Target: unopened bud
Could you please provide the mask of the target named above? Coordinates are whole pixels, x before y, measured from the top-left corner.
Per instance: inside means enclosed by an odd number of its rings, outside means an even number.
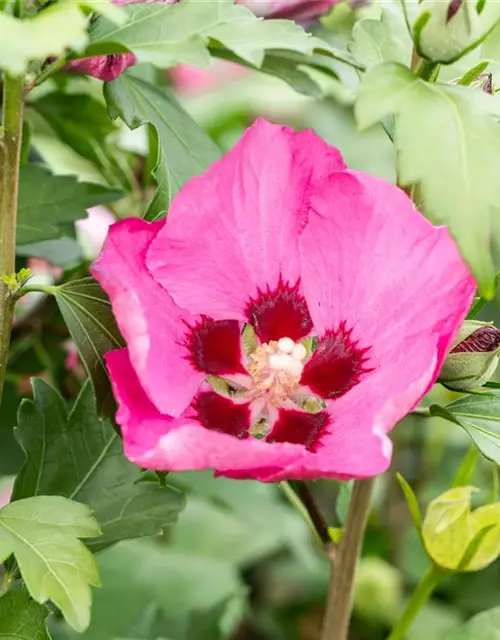
[[[494,375],[500,356],[500,331],[490,323],[469,320],[464,323],[446,358],[439,377],[439,382],[453,390],[464,392],[472,391],[484,385]]]
[[[470,503],[471,495],[477,489],[470,487],[458,487],[447,491],[430,503],[426,513],[422,528],[422,536],[427,553],[437,565],[445,569],[455,571],[476,571],[484,568],[496,560],[500,553],[500,502],[482,506],[472,511]]]
[[[482,41],[491,30],[500,18],[500,3],[493,1],[483,2],[476,0],[421,0],[418,4],[418,9],[412,29],[413,35],[417,50],[420,56],[437,63],[450,64],[464,55]]]
[[[354,603],[354,609],[359,616],[368,621],[392,625],[397,617],[401,605],[402,595],[402,582],[400,573],[383,559],[376,557],[365,557],[360,560],[356,573]]]

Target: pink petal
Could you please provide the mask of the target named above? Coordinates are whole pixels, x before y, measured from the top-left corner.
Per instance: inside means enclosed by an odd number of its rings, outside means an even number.
[[[92,268],[92,273],[110,297],[115,317],[128,346],[132,363],[148,395],[160,410],[178,416],[189,404],[205,376],[204,372],[197,369],[191,362],[184,338],[189,324],[196,324],[196,319],[176,306],[166,291],[152,278],[145,265],[145,255],[147,248],[165,222],[150,223],[137,219],[128,219],[112,225],[102,253]]]
[[[338,173],[313,199],[308,224],[301,235],[302,283],[311,316],[320,338],[347,332],[349,342],[361,355],[361,359],[351,356],[348,365],[357,365],[350,371],[344,370],[345,342],[335,352],[340,369],[323,364],[311,379],[333,393],[319,394],[334,399],[329,404],[330,423],[322,434],[318,451],[275,477],[314,477],[321,475],[362,477],[383,471],[390,461],[390,443],[385,434],[414,407],[436,379],[441,363],[469,307],[476,287],[447,229],[434,227],[416,211],[407,196],[395,187],[372,177],[352,172]],[[303,382],[308,382],[306,365]]]
[[[280,282],[289,287],[296,286],[300,273],[299,257],[297,248],[298,232],[307,222],[308,203],[313,191],[325,181],[329,174],[344,168],[340,154],[308,131],[298,135],[289,129],[258,120],[233,149],[201,176],[191,179],[172,203],[168,223],[152,244],[148,252],[147,263],[153,275],[169,292],[178,305],[194,313],[205,313],[216,319],[247,320],[247,306],[252,299],[258,299],[261,292],[276,289]]]
[[[176,471],[203,469],[233,470],[245,478],[263,479],[304,455],[304,449],[301,445],[285,444],[269,444],[253,438],[242,439],[203,427],[186,412],[177,419],[160,413],[147,396],[131,365],[127,349],[107,353],[106,359],[119,409],[116,418],[121,427],[124,440],[125,453],[130,460],[143,467],[157,470]]]

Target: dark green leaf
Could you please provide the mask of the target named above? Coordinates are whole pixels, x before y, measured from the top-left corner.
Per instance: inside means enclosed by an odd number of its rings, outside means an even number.
[[[444,407],[435,404],[430,407],[431,414],[448,420],[463,427],[485,457],[500,465],[500,394],[494,391],[482,394],[467,395]]]
[[[95,388],[99,415],[109,416],[114,413],[115,405],[107,371],[104,360],[104,356],[108,351],[125,346],[116,324],[108,297],[96,282],[91,277],[80,280],[71,281],[53,289],[59,308]]]
[[[107,139],[117,128],[109,118],[105,104],[96,100],[88,94],[70,94],[59,92],[54,92],[45,95],[30,104],[47,122],[60,139],[80,155],[94,163],[112,184],[119,183],[126,188],[130,188],[130,182],[116,158],[116,151],[108,144]]]
[[[127,638],[131,625],[139,619],[147,608],[156,604],[162,611],[169,625],[163,632],[167,638],[179,639],[183,637],[188,620],[195,611],[209,610],[221,602],[236,597],[241,601],[244,591],[236,569],[231,563],[222,559],[211,558],[171,549],[167,546],[154,544],[148,540],[124,541],[98,557],[102,578],[102,588],[95,594],[92,621],[84,640],[105,640],[117,637]]]
[[[45,621],[49,613],[49,609],[44,605],[39,604],[30,598],[29,593],[23,588],[13,588],[0,598],[0,638],[7,640],[51,640],[46,628]]]
[[[185,63],[206,67],[211,59],[207,48],[210,41],[216,41],[249,63],[260,66],[268,49],[286,49],[310,54],[319,43],[292,21],[279,20],[265,21],[259,19],[249,10],[242,6],[235,6],[233,0],[186,0],[174,5],[157,3],[129,5],[124,8],[131,18],[128,24],[118,27],[104,19],[97,20],[90,32],[90,44],[84,55],[94,55],[98,53],[117,53],[127,49],[133,52],[140,61],[150,62],[163,68]]]
[[[33,165],[21,166],[20,177],[17,234],[17,244],[24,245],[53,239],[66,235],[64,224],[73,223],[78,219],[87,217],[86,209],[96,205],[108,203],[119,199],[122,195],[120,191],[98,184],[80,182],[73,176],[54,176],[44,167]]]
[[[35,257],[43,259],[55,266],[70,266],[80,262],[83,258],[81,247],[77,240],[70,237],[62,237],[62,238],[24,245],[19,245],[15,248],[17,256]]]
[[[123,456],[121,440],[109,421],[102,421],[97,417],[92,387],[88,380],[70,413],[58,392],[40,379],[34,379],[34,402],[23,401],[19,414],[19,424],[16,434],[26,454],[26,462],[16,480],[13,496],[14,500],[34,495],[62,495],[91,506],[104,534],[89,544],[93,550],[100,550],[120,540],[158,534],[165,527],[175,522],[179,511],[184,507],[184,496],[177,490],[170,487],[161,488],[157,483],[136,481],[140,478],[140,470]]]
[[[111,116],[115,118],[119,116],[132,130],[148,122],[155,127],[158,136],[159,144],[157,164],[153,171],[159,187],[145,217],[149,220],[157,219],[167,211],[171,199],[185,183],[188,179],[203,172],[215,160],[221,155],[221,151],[209,137],[182,108],[172,95],[164,88],[160,89],[149,83],[131,74],[124,74],[114,81],[105,85],[105,92]]]
[[[398,177],[401,185],[418,185],[419,198],[426,213],[432,220],[448,225],[479,283],[483,297],[490,299],[494,293],[494,272],[489,247],[490,235],[490,216],[498,206],[500,199],[500,182],[496,177],[495,167],[500,164],[500,128],[493,115],[498,108],[495,98],[477,89],[424,82],[404,66],[394,63],[383,63],[368,71],[363,78],[355,110],[358,123],[364,129],[395,113],[396,119],[394,140],[398,155]]]
[[[458,628],[454,628],[442,638],[444,640],[500,640],[500,606],[489,611],[482,612]]]

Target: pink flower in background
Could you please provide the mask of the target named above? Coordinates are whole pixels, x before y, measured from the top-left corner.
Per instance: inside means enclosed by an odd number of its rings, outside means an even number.
[[[301,19],[311,19],[327,12],[339,0],[237,0],[237,2],[246,6],[259,16],[276,18]],[[70,61],[64,69],[92,76],[105,81],[113,81],[128,68],[136,64],[137,60],[134,54],[130,53],[112,55],[102,55]],[[114,4],[130,4],[152,2],[163,2],[169,4],[175,4],[181,0],[113,0]]]
[[[474,292],[474,282],[446,228],[432,227],[400,189],[372,176],[348,170],[339,152],[308,131],[300,133],[259,120],[233,149],[201,176],[191,179],[173,201],[167,221],[124,220],[113,225],[93,273],[108,293],[127,348],[108,353],[107,362],[119,407],[117,422],[122,426],[126,456],[142,467],[164,470],[214,469],[221,475],[274,481],[290,477],[365,477],[386,470],[391,457],[391,443],[386,433],[414,406],[434,382],[446,352],[465,315]]]
[[[93,259],[98,255],[105,241],[110,225],[115,222],[115,218],[111,211],[103,206],[96,206],[87,210],[87,218],[80,219],[75,222],[75,226],[79,240],[86,258]]]
[[[306,20],[315,18],[322,14],[326,13],[340,0],[238,0],[240,4],[245,5],[257,15],[266,17],[291,19],[300,20]]]

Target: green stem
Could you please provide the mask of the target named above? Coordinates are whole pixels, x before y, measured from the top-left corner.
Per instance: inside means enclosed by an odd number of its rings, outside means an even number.
[[[67,57],[62,57],[47,65],[44,68],[40,73],[34,82],[34,86],[38,86],[48,79],[52,75],[56,72],[60,70],[67,62]]]
[[[439,64],[428,60],[422,59],[418,65],[415,72],[417,76],[424,80],[431,82],[435,82],[437,78],[439,71]]]
[[[22,77],[14,77],[4,74],[3,117],[3,136],[0,142],[0,275],[12,275],[15,271],[16,224],[18,199],[19,168],[21,148],[24,101],[24,81]],[[8,354],[13,315],[14,300],[9,288],[5,283],[0,282],[0,401],[2,393]]]
[[[56,285],[25,285],[13,294],[14,299],[17,300],[27,294],[35,292],[42,293],[48,295],[55,295],[59,287]]]
[[[375,478],[355,481],[343,534],[332,564],[330,584],[326,611],[322,629],[321,640],[347,640],[352,607],[355,574],[358,558],[360,554],[371,502]]]
[[[407,603],[402,615],[395,625],[387,640],[404,640],[408,631],[420,610],[426,603],[443,576],[443,572],[433,564],[427,571],[421,580],[416,589]]]

